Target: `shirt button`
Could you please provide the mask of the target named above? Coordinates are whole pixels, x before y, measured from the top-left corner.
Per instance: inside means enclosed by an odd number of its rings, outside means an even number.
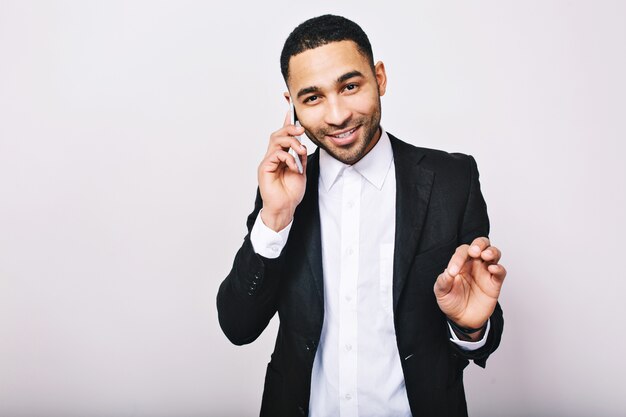
[[[353,250],[352,248],[348,248],[346,251],[347,256],[348,255],[352,255],[353,254]]]
[[[274,245],[273,245],[269,248],[274,252],[278,252],[278,246]]]
[[[351,201],[350,202],[349,201],[347,205],[349,209],[350,207],[350,209],[354,207],[354,203],[355,202]]]
[[[347,351],[351,351],[352,349],[352,345],[350,344],[346,344],[345,348],[346,348]]]
[[[352,297],[350,296],[345,296],[345,300],[346,302],[350,302],[352,299]]]
[[[351,394],[350,395],[349,393],[345,395],[345,399],[347,400],[351,400],[352,397]]]

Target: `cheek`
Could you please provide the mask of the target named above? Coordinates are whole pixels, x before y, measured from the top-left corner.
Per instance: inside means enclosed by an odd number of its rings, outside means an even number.
[[[351,101],[350,105],[354,112],[358,114],[366,115],[370,115],[376,112],[378,107],[378,95],[372,95],[366,96],[362,95],[360,96],[356,95],[353,99],[351,96]]]
[[[323,123],[323,113],[322,106],[315,106],[317,107],[310,108],[298,115],[299,120],[302,126],[308,131],[315,132],[324,126]]]

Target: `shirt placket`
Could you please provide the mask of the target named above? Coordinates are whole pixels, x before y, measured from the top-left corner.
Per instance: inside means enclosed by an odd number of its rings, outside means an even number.
[[[341,205],[341,259],[340,263],[339,356],[339,381],[340,411],[341,417],[358,417],[357,381],[357,354],[358,350],[357,341],[358,318],[357,313],[357,288],[359,269],[359,235],[360,215],[361,175],[352,167],[347,167],[343,173],[343,185]]]

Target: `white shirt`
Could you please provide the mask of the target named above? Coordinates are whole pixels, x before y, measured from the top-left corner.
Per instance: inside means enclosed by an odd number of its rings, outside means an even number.
[[[319,344],[314,361],[312,373],[309,413],[311,417],[331,416],[354,417],[411,416],[396,339],[393,317],[393,258],[394,254],[396,182],[392,148],[388,135],[383,131],[377,145],[355,165],[347,166],[320,149],[319,208],[320,212],[324,293],[324,320]],[[291,225],[277,233],[266,227],[258,215],[251,233],[251,241],[256,253],[269,258],[276,258],[286,243]],[[488,329],[480,342],[460,342],[451,329],[452,341],[469,350],[477,349],[485,345]]]

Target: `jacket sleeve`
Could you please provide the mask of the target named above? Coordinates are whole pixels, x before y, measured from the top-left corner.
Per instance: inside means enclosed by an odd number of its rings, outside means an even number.
[[[475,238],[483,236],[488,237],[489,233],[489,222],[486,205],[480,189],[479,175],[476,163],[473,157],[469,156],[470,186],[466,206],[459,232],[460,244],[471,243]],[[491,326],[485,345],[479,349],[471,351],[464,350],[457,345],[451,342],[452,347],[456,354],[469,360],[473,360],[476,364],[484,368],[489,355],[496,350],[500,343],[504,323],[503,318],[502,310],[498,302],[490,318]]]
[[[251,343],[262,333],[277,310],[277,297],[279,289],[280,273],[282,261],[281,257],[270,259],[260,256],[255,252],[250,239],[250,233],[259,212],[262,207],[262,200],[258,191],[253,212],[248,217],[247,224],[248,232],[241,247],[236,255],[230,272],[221,284],[217,296],[217,307],[219,323],[224,333],[231,342],[237,345],[241,345]]]

